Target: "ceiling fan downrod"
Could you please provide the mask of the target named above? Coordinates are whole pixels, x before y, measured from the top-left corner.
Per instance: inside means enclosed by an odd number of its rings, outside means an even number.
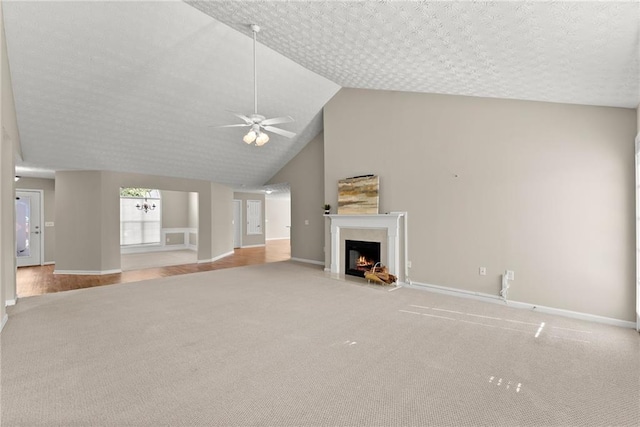
[[[256,50],[257,34],[260,30],[259,26],[255,24],[251,24],[250,27],[252,31],[253,37],[253,62],[254,84],[254,114],[257,115],[258,113],[258,108],[257,85],[257,67]]]

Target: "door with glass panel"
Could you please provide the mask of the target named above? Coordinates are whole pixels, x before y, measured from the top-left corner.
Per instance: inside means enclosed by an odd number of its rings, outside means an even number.
[[[15,209],[16,211],[16,261],[18,267],[41,265],[42,226],[41,221],[41,193],[36,191],[16,191]]]

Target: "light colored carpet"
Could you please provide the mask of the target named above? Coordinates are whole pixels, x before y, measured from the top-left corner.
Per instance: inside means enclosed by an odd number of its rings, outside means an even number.
[[[142,253],[126,254],[121,254],[121,269],[124,271],[138,270],[148,268],[197,263],[197,251],[185,249],[186,250],[162,251]]]
[[[405,288],[389,292],[389,288],[332,279],[317,267],[288,262],[268,264],[185,275],[135,283],[99,287],[26,298],[10,309],[10,319],[1,336],[1,420],[3,426],[330,426],[450,425],[637,426],[640,420],[640,336],[634,331]]]

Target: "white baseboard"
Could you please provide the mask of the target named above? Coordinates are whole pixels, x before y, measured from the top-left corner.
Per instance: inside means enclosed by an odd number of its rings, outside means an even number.
[[[241,248],[249,248],[260,247],[264,247],[267,245],[263,244],[258,244],[256,245],[249,245],[239,247]]]
[[[635,329],[637,325],[633,322],[585,313],[544,306],[509,300],[505,304],[505,300],[498,296],[484,293],[471,291],[411,281],[411,284],[403,284],[404,287],[426,290],[434,292],[459,297],[469,298],[494,303],[506,305],[510,307],[530,310],[559,316],[600,323],[615,326]]]
[[[187,249],[194,251],[197,251],[197,245],[188,244],[187,247]]]
[[[17,301],[17,298],[15,299],[6,300],[5,305],[6,307],[11,306],[12,306],[16,305]]]
[[[3,316],[2,321],[0,325],[0,332],[2,331],[4,327],[8,320],[8,316],[5,312],[4,318]]]
[[[57,274],[78,275],[102,275],[122,273],[122,269],[116,269],[112,270],[95,271],[81,270],[54,270],[53,274]]]
[[[318,261],[314,260],[291,257],[290,260],[299,262],[312,264],[324,266],[326,264],[322,261]]]
[[[267,241],[276,240],[290,240],[290,237],[277,237],[275,238],[268,238],[264,239]]]
[[[218,256],[211,259],[203,260],[198,260],[197,263],[204,263],[213,262],[226,257],[234,254],[234,251],[229,251],[231,252],[228,252]]]
[[[45,262],[41,265],[54,265],[55,263],[55,261],[47,261],[49,262]]]
[[[579,312],[551,307],[542,306],[515,301],[509,301],[507,305],[518,308],[525,309],[571,318],[595,322],[608,325],[635,329],[636,325],[634,322],[586,313]]]

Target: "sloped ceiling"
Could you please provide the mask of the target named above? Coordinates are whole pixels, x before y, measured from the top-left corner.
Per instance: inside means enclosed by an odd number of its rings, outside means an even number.
[[[290,59],[344,87],[465,95],[634,108],[640,103],[640,1],[440,1],[325,1],[297,2],[257,1],[208,2],[185,0],[190,4],[231,27],[248,34],[245,23],[257,19],[269,26],[261,38],[262,42]]]
[[[242,122],[228,111],[253,113],[253,58],[251,39],[182,2],[12,2],[4,5],[8,48],[23,155],[22,166],[61,169],[109,170],[209,180],[240,188],[263,184],[322,130],[322,106],[339,90],[339,86],[262,45],[258,45],[258,82],[259,112],[268,118],[291,114],[297,121],[279,127],[298,133],[294,140],[271,134],[271,141],[263,147],[249,146],[241,141],[246,128],[219,128],[215,126]]]
[[[634,108],[640,103],[640,1],[610,2],[347,2],[216,1],[206,2],[4,2],[5,25],[23,155],[23,165],[48,169],[103,169],[212,180],[240,189],[263,184],[322,130],[322,106],[342,87],[441,93]],[[214,127],[238,122],[228,110],[249,114],[253,107],[252,56],[249,23],[257,23],[264,29],[258,36],[258,112],[268,117],[291,115],[297,122],[281,127],[299,133],[292,141],[274,134],[263,148],[242,144],[243,129]]]

